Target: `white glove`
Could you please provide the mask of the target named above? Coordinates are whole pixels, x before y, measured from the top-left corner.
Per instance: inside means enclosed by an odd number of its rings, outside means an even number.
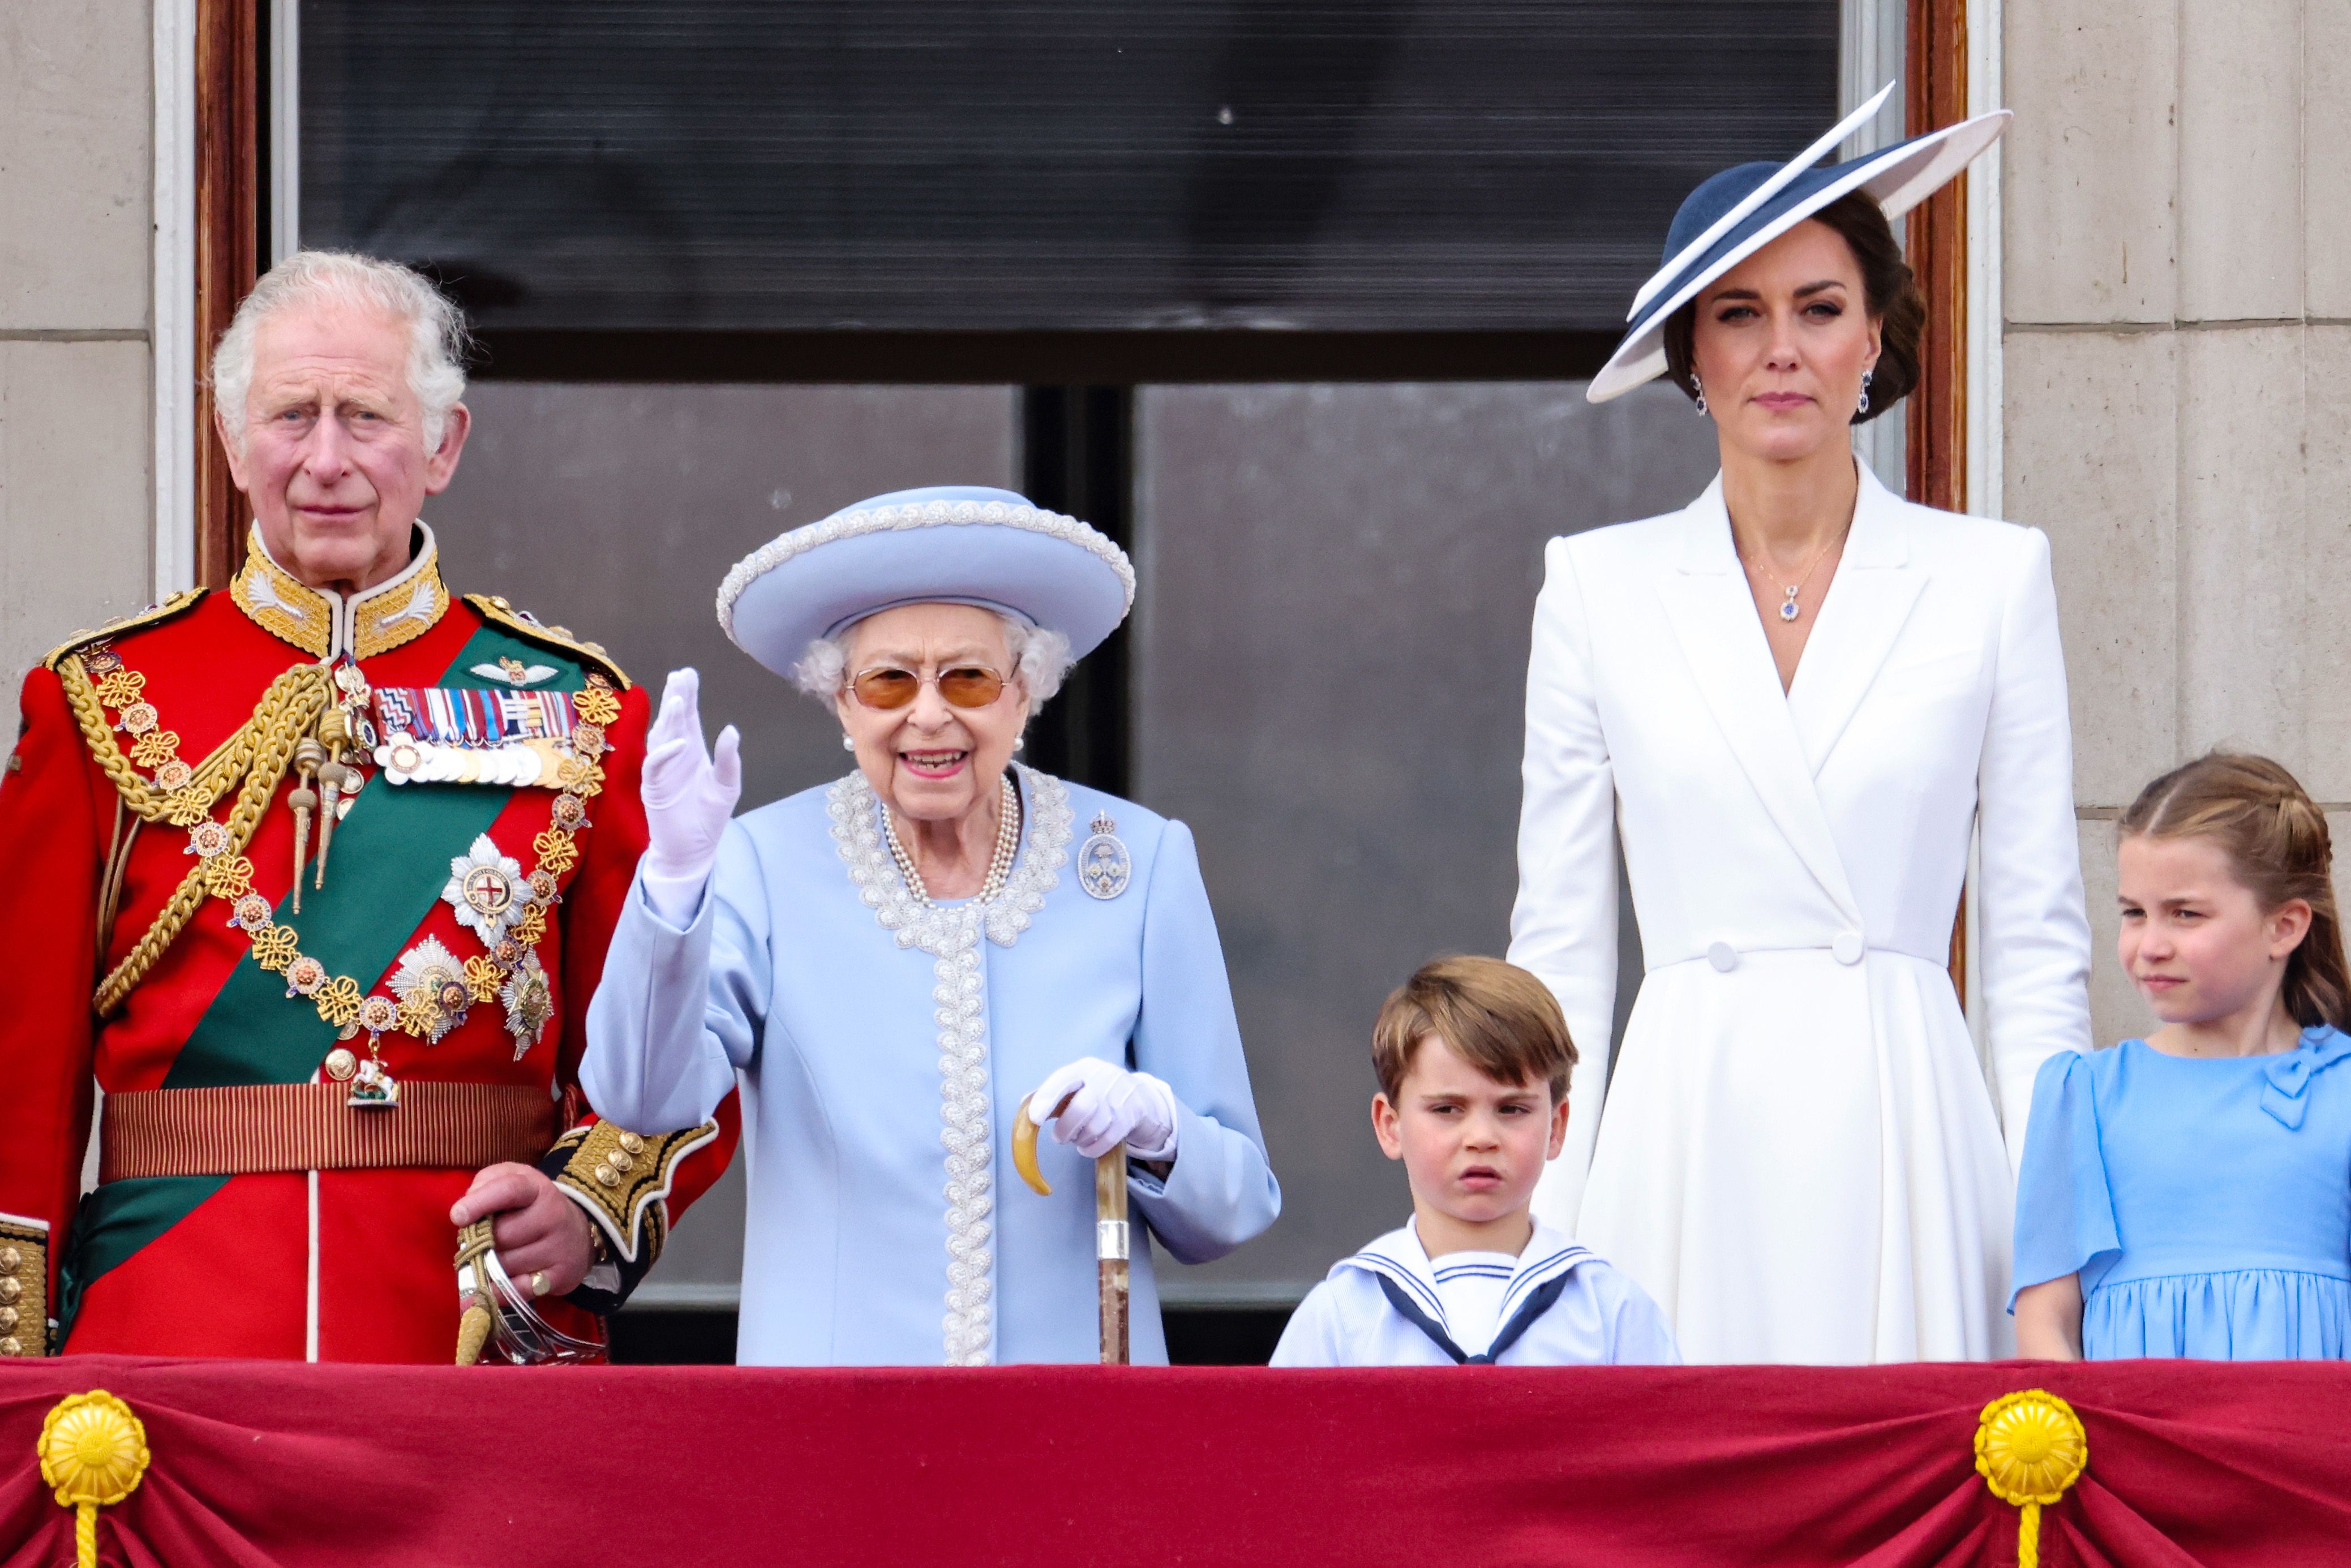
[[[1095,1159],[1123,1140],[1132,1158],[1165,1161],[1175,1157],[1177,1132],[1176,1096],[1168,1085],[1155,1077],[1088,1056],[1055,1071],[1028,1100],[1029,1116],[1042,1128],[1050,1125],[1056,1142],[1075,1145],[1081,1155]],[[1053,1114],[1055,1105],[1075,1093],[1059,1117]]]
[[[670,673],[658,713],[649,732],[641,789],[651,842],[641,868],[647,895],[656,914],[674,925],[686,925],[696,914],[725,831],[741,792],[739,735],[731,724],[720,732],[714,753],[705,747],[698,708],[698,673],[690,667]]]

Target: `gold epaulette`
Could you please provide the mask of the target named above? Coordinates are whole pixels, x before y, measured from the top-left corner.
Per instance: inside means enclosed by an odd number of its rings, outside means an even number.
[[[61,660],[99,641],[115,638],[175,619],[196,607],[211,591],[206,588],[193,588],[173,593],[161,602],[134,614],[113,621],[96,630],[81,630],[47,654],[42,664],[54,671]]]
[[[569,1152],[555,1181],[588,1212],[620,1259],[630,1264],[648,1268],[657,1258],[665,1239],[668,1218],[665,1204],[678,1163],[718,1136],[716,1120],[684,1131],[650,1136],[635,1134],[607,1120],[576,1128],[558,1139],[552,1153]]]
[[[36,1357],[48,1354],[48,1323],[46,1308],[48,1228],[45,1223],[0,1215],[0,1358]]]
[[[575,660],[606,675],[620,689],[628,690],[632,683],[601,644],[578,640],[566,627],[547,625],[516,608],[503,596],[466,594],[464,600],[487,621],[516,636]]]

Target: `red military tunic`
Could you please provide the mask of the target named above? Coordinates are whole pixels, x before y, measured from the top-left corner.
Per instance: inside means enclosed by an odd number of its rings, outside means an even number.
[[[295,1153],[329,1168],[273,1168],[262,1145],[300,1149],[413,1134],[538,1158],[598,1222],[612,1261],[575,1301],[608,1308],[643,1273],[673,1215],[722,1171],[735,1136],[731,1102],[717,1128],[619,1145],[617,1128],[549,1153],[546,1139],[585,1120],[575,1087],[587,1008],[647,832],[638,795],[648,704],[596,650],[514,614],[502,600],[455,601],[443,586],[430,531],[419,525],[416,558],[399,578],[349,601],[307,588],[270,560],[257,538],[232,591],[184,595],[110,633],[72,643],[26,678],[21,735],[0,788],[0,941],[16,976],[0,1040],[0,1354],[43,1354],[45,1316],[62,1320],[64,1351],[448,1363],[460,1317],[449,1210],[475,1173],[434,1159]],[[571,787],[399,783],[358,749],[350,810],[336,825],[322,889],[315,887],[319,811],[294,914],[297,762],[266,795],[269,736],[251,737],[259,781],[222,789],[218,749],[298,685],[318,709],[390,687],[569,693],[587,730]],[[81,1197],[95,1082],[110,1097],[104,1165],[134,1173]],[[344,1110],[347,1089],[373,1076],[371,1055],[409,1098],[393,1108]],[[464,878],[469,858],[520,901],[492,918],[468,906]],[[307,1096],[310,1131],[236,1096]],[[172,935],[155,924],[198,868],[200,901]],[[206,810],[141,821],[172,791],[216,798]],[[465,1125],[475,1094],[528,1134]],[[227,1089],[232,1104],[190,1118],[195,1098],[139,1092]],[[433,989],[434,955],[464,967],[465,985]],[[573,1333],[600,1335],[588,1312],[548,1312]],[[236,806],[249,793],[258,821],[238,851]],[[277,708],[316,735],[308,709],[290,699]]]

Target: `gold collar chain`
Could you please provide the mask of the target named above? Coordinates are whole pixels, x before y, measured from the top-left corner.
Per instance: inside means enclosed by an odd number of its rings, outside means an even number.
[[[537,1043],[554,1009],[551,989],[536,949],[547,932],[562,878],[581,858],[576,834],[590,824],[587,803],[601,792],[607,726],[619,718],[620,698],[600,673],[574,698],[573,760],[563,771],[548,827],[532,841],[538,864],[513,894],[528,906],[479,954],[445,975],[436,964],[409,962],[437,941],[417,944],[392,977],[392,995],[372,994],[301,951],[296,928],[277,922],[270,902],[253,889],[254,866],[244,852],[301,744],[331,706],[332,683],[323,665],[300,665],[277,679],[246,725],[194,770],[177,758],[178,737],[144,696],[145,676],[126,667],[113,649],[100,643],[60,663],[60,674],[86,740],[126,801],[145,819],[185,828],[196,861],[146,934],[101,983],[92,1001],[101,1017],[112,1012],[150,971],[208,894],[231,904],[231,925],[248,933],[256,963],[287,977],[288,998],[306,997],[343,1041],[369,1033],[371,1103],[396,1104],[398,1088],[381,1069],[380,1036],[396,1030],[434,1045],[476,1004],[500,1001],[520,1060]],[[329,1076],[349,1080],[359,1066],[350,1051],[339,1049],[328,1059]],[[242,783],[226,821],[212,815],[220,795]],[[131,737],[127,758],[116,735]]]

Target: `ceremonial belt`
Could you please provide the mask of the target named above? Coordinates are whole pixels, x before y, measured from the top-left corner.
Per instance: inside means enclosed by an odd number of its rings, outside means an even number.
[[[100,1183],[151,1177],[229,1176],[278,1172],[404,1167],[475,1169],[499,1162],[535,1163],[549,1149],[556,1135],[556,1109],[545,1089],[526,1086],[413,1081],[401,1083],[397,1107],[351,1107],[343,1083],[293,1083],[190,1088],[109,1093],[104,1100],[100,1128]]]

